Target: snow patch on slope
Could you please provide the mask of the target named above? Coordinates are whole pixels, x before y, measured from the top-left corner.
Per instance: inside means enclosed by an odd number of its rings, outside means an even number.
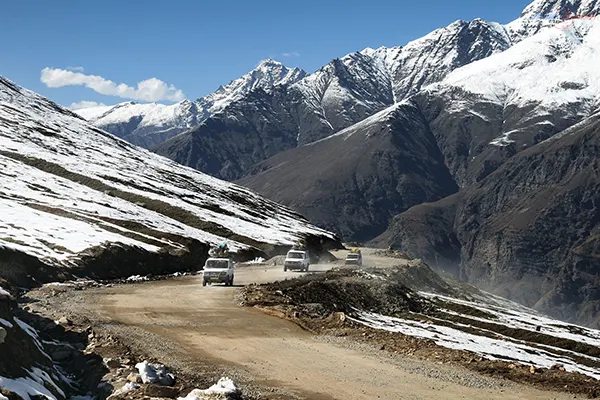
[[[14,392],[22,398],[26,400],[30,400],[34,397],[41,397],[50,400],[57,400],[56,396],[51,391],[45,387],[44,382],[46,382],[56,387],[56,385],[50,380],[43,379],[41,375],[36,375],[35,371],[27,371],[30,377],[24,377],[13,379],[7,378],[0,376],[0,387],[1,387]]]
[[[531,364],[538,367],[548,368],[556,364],[562,364],[567,371],[581,373],[600,380],[600,373],[597,369],[580,364],[567,357],[558,356],[548,351],[523,344],[471,334],[461,330],[440,325],[424,323],[406,319],[389,317],[378,314],[366,312],[360,312],[357,319],[349,317],[349,319],[377,329],[400,333],[408,336],[432,340],[439,346],[457,350],[466,350],[493,360],[498,360]]]
[[[0,286],[0,298],[3,297],[11,297],[10,293],[4,289]]]
[[[441,85],[456,86],[495,102],[504,102],[508,100],[512,103],[524,106],[531,102],[541,102],[548,106],[578,102],[582,99],[598,99],[600,94],[600,72],[597,67],[600,63],[600,20],[576,21],[573,28],[568,30],[549,29],[519,43],[504,52],[476,62],[455,71],[448,76]]]
[[[437,345],[451,349],[469,351],[489,359],[523,363],[539,367],[548,368],[561,363],[567,371],[578,372],[600,380],[600,371],[581,362],[582,358],[596,363],[600,362],[600,358],[591,356],[581,352],[553,346],[539,342],[527,341],[505,335],[487,328],[479,328],[476,323],[464,324],[449,318],[441,320],[436,317],[426,317],[430,321],[424,322],[414,319],[396,318],[370,312],[356,310],[356,315],[350,319],[373,328],[402,334],[413,337],[433,340]],[[533,310],[516,303],[491,294],[472,295],[472,300],[465,300],[427,292],[417,292],[420,296],[431,301],[439,307],[449,304],[461,306],[461,310],[478,310],[480,316],[438,308],[441,312],[474,321],[483,322],[485,327],[498,326],[559,338],[591,346],[600,346],[600,331],[558,321],[540,314]],[[422,316],[415,314],[419,320]]]

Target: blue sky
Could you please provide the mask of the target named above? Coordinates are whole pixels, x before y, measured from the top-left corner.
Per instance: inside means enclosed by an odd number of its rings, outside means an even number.
[[[273,58],[289,66],[297,66],[312,72],[336,57],[368,47],[401,45],[459,19],[470,20],[478,17],[504,23],[516,19],[530,0],[457,1],[435,0],[405,2],[396,0],[310,0],[299,2],[264,0],[135,1],[131,0],[79,1],[54,1],[20,0],[3,2],[0,29],[0,74],[63,105],[86,101],[114,104],[128,99],[112,95],[104,95],[84,86],[49,87],[41,82],[42,70],[47,67],[45,82],[61,82],[78,78],[90,80],[80,74],[99,76],[93,79],[101,92],[143,99],[162,98],[161,102],[169,103],[184,97],[192,99],[205,95],[254,68],[261,59]],[[58,74],[51,68],[65,70]],[[144,80],[141,91],[136,86]],[[111,86],[106,80],[112,80],[116,85]],[[115,87],[122,83],[131,87]]]

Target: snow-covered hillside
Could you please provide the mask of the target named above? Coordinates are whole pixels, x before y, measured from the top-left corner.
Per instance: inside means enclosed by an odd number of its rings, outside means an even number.
[[[429,89],[433,94],[443,92],[449,93],[456,92],[457,88],[463,91],[462,101],[456,101],[453,107],[459,112],[466,109],[475,109],[474,103],[481,102],[496,104],[505,109],[528,109],[528,112],[519,124],[525,128],[534,123],[540,126],[554,124],[552,117],[560,113],[563,120],[577,121],[592,114],[600,105],[600,22],[600,18],[588,19],[571,21],[571,25],[564,29],[551,28],[525,39],[504,52],[474,63],[453,72],[440,84]],[[503,146],[514,142],[513,137],[521,132],[518,126],[494,139],[491,144]]]
[[[75,110],[75,112],[96,126],[108,131],[134,144],[150,148],[178,134],[188,130],[198,125],[213,114],[222,110],[230,104],[257,89],[270,90],[278,85],[292,84],[306,76],[305,72],[297,68],[291,69],[274,60],[269,59],[261,62],[254,70],[224,86],[219,87],[215,92],[195,101],[186,100],[172,105],[168,105],[153,103],[140,104],[132,102],[121,103],[114,106],[100,106]]]
[[[596,379],[600,379],[600,370],[596,367],[600,362],[600,358],[589,353],[598,354],[593,350],[600,345],[600,331],[565,323],[545,316],[511,301],[488,294],[475,295],[470,301],[427,292],[418,292],[419,295],[437,305],[439,309],[437,316],[427,315],[427,321],[423,321],[418,313],[411,318],[396,318],[359,310],[353,320],[373,328],[394,332],[417,338],[433,340],[437,345],[451,349],[468,351],[490,359],[530,365],[540,368],[562,367],[567,371],[580,373]]]
[[[332,235],[311,225],[298,215],[241,187],[215,179],[134,146],[92,126],[74,114],[42,97],[0,77],[0,216],[0,248],[15,249],[40,259],[49,264],[75,264],[80,252],[109,241],[141,247],[153,253],[165,248],[184,248],[176,242],[176,237],[190,238],[212,244],[226,240],[236,250],[257,246],[291,244],[303,235],[316,235],[328,240]]]
[[[596,16],[600,13],[600,1],[596,0],[535,0],[525,8],[520,17],[505,26],[506,29],[515,43],[532,36],[548,28],[553,27],[560,29],[567,29],[571,26],[573,21],[580,20]]]

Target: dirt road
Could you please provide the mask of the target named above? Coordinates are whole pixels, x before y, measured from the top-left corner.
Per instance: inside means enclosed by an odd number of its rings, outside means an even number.
[[[101,315],[103,320],[131,326],[158,335],[178,344],[192,358],[218,364],[224,364],[243,370],[259,385],[283,387],[305,399],[489,399],[565,399],[574,397],[568,395],[541,391],[483,377],[463,369],[397,357],[389,357],[364,348],[321,338],[315,338],[291,322],[267,315],[255,309],[239,307],[235,301],[236,287],[212,286],[202,287],[200,276],[175,280],[154,282],[103,289],[90,298],[88,306]],[[236,273],[236,285],[267,282],[293,276],[298,273],[284,273],[280,267],[240,267]],[[398,261],[380,259],[367,253],[364,264],[383,266],[390,265]],[[331,265],[311,265],[311,272],[326,271]]]

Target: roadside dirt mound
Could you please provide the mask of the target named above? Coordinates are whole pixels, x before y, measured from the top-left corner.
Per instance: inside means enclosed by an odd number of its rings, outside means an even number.
[[[424,312],[429,303],[420,299],[418,295],[399,281],[387,279],[382,275],[351,269],[334,269],[322,274],[316,274],[306,275],[297,279],[280,281],[260,287],[250,286],[244,289],[244,305],[256,305],[267,306],[284,304],[301,308],[325,316],[335,312],[353,313],[355,309],[367,310],[388,315],[395,315],[407,312]]]
[[[409,256],[409,255],[404,252],[399,250],[387,249],[382,249],[374,252],[373,255],[380,257],[384,257],[409,260],[413,259]]]

